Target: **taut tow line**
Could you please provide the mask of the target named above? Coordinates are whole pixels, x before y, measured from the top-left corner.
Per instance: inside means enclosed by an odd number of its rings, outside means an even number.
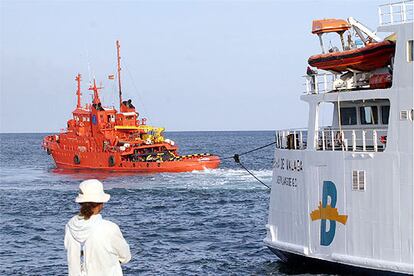
[[[260,183],[265,186],[269,189],[271,189],[270,187],[258,178],[242,164],[240,160],[240,156],[251,153],[252,152],[268,147],[276,143],[277,142],[272,142],[272,143],[256,148],[242,153],[240,154],[235,154],[232,156],[226,157],[221,159],[229,159],[231,158],[245,170]]]

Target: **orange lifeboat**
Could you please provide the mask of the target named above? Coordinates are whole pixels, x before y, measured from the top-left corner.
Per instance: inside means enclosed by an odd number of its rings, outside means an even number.
[[[72,112],[73,118],[67,121],[67,129],[59,134],[46,136],[43,140],[43,148],[51,155],[59,169],[94,169],[107,171],[124,172],[156,173],[161,172],[185,172],[197,170],[214,169],[220,165],[220,157],[207,153],[184,155],[178,154],[178,147],[175,142],[165,138],[163,134],[164,129],[147,125],[145,118],[139,119],[139,115],[131,100],[123,101],[122,96],[120,78],[120,66],[119,43],[117,40],[118,58],[118,72],[120,107],[118,112],[114,107],[106,107],[102,105],[99,95],[101,87],[97,87],[95,80],[89,90],[93,90],[93,99],[92,104],[81,105],[80,74],[76,76],[77,86],[77,108]]]
[[[309,65],[319,69],[340,72],[348,71],[350,69],[358,71],[367,72],[390,65],[395,52],[395,43],[391,41],[383,41],[381,42],[368,44],[364,47],[357,49],[348,50],[340,52],[335,52],[311,56],[308,61]]]
[[[388,40],[380,41],[376,40],[371,37],[367,38],[363,36],[364,32],[372,34],[367,28],[353,18],[349,18],[348,22],[341,19],[331,19],[313,20],[312,33],[318,34],[323,54],[313,55],[308,60],[308,64],[319,69],[337,72],[342,72],[351,70],[365,72],[370,71],[390,65],[395,52],[395,42]],[[325,53],[322,38],[322,34],[334,32],[339,33],[342,46],[342,51],[335,47],[331,49],[328,53]],[[353,27],[364,44],[362,48],[357,48],[351,38],[350,32],[348,35],[348,46],[344,41],[344,33]]]

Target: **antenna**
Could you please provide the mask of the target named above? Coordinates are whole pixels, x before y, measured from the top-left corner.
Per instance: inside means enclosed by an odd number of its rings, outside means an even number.
[[[94,84],[90,86],[88,90],[92,90],[94,92],[93,99],[93,103],[96,104],[100,103],[99,94],[99,90],[103,88],[104,87],[97,87],[96,85],[96,81],[94,78],[93,83]]]
[[[120,108],[121,108],[122,102],[122,98],[121,81],[121,74],[120,76],[121,71],[120,60],[121,60],[120,53],[120,44],[118,40],[116,41],[117,53],[117,64],[118,80],[119,96]]]
[[[81,94],[82,96],[81,91],[80,84],[81,78],[81,74],[78,73],[75,79],[77,82],[77,93],[76,91],[77,99],[77,108],[81,108]]]

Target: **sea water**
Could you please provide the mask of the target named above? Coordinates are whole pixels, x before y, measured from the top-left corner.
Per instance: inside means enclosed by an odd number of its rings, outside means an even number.
[[[111,200],[104,206],[103,217],[118,224],[131,247],[132,261],[123,267],[125,275],[280,275],[309,272],[301,268],[292,268],[281,263],[264,245],[262,241],[266,234],[265,226],[267,219],[270,190],[259,183],[231,159],[224,159],[219,169],[184,173],[139,174],[119,175],[115,173],[84,172],[80,171],[69,172],[57,170],[51,157],[42,150],[41,145],[44,134],[0,134],[0,180],[0,275],[67,275],[66,257],[63,242],[65,224],[78,210],[78,205],[74,202],[80,181],[90,178],[97,178],[103,181],[105,189],[111,194]],[[180,146],[180,154],[202,153],[207,152],[226,157],[274,142],[274,132],[172,132],[165,135]],[[266,184],[270,185],[274,147],[269,147],[241,157],[241,162]]]

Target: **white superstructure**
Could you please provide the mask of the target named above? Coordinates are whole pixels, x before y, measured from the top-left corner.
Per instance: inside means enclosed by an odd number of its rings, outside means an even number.
[[[413,1],[384,5],[379,8],[380,24],[377,35],[396,33],[396,47],[392,68],[392,87],[384,89],[374,89],[356,86],[352,89],[339,89],[336,81],[338,76],[322,74],[307,80],[307,92],[300,98],[309,104],[309,121],[306,129],[276,131],[276,145],[269,215],[265,244],[283,260],[301,256],[366,268],[413,274],[413,230],[413,115]],[[326,105],[332,105],[332,125],[321,126],[321,108]]]

